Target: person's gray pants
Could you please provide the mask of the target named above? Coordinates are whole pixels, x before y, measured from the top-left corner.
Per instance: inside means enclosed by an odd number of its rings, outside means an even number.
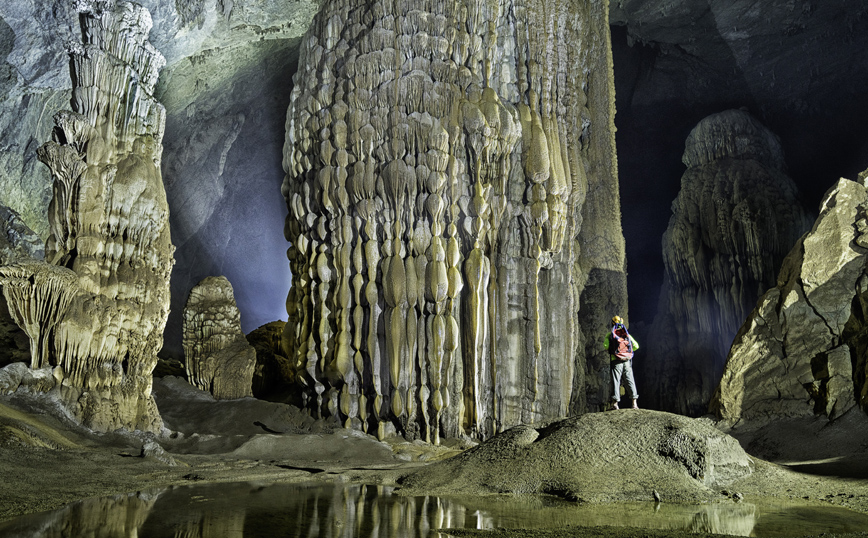
[[[629,398],[634,399],[638,398],[635,382],[632,370],[632,359],[624,362],[611,361],[611,374],[613,390],[612,400],[616,402],[620,402],[620,388],[622,376],[624,376],[625,386],[625,395]]]

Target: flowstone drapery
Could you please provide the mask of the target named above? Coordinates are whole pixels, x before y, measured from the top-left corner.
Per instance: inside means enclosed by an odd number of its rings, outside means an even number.
[[[73,3],[80,14],[83,42],[69,44],[73,82],[72,109],[55,115],[55,139],[38,149],[38,158],[50,168],[54,181],[54,196],[49,209],[50,233],[44,262],[20,262],[0,269],[0,281],[12,316],[31,338],[31,368],[53,366],[61,399],[75,418],[98,431],[124,428],[158,431],[162,425],[151,392],[151,375],[157,360],[169,305],[169,278],[173,261],[168,222],[168,208],[160,170],[165,111],[151,96],[164,58],[146,41],[152,23],[148,11],[134,3],[110,0],[78,0]]]
[[[485,437],[517,423],[531,423],[595,407],[602,401],[605,360],[597,339],[613,312],[625,313],[624,250],[615,173],[612,76],[606,1],[571,2],[334,0],[325,2],[304,40],[287,120],[283,190],[289,210],[286,227],[293,280],[283,343],[309,405],[320,413],[338,416],[346,425],[386,435],[393,426],[405,434],[436,442],[441,434]]]

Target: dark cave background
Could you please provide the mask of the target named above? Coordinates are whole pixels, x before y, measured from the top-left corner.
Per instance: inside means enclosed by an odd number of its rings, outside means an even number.
[[[861,2],[848,0],[827,2],[798,2],[793,16],[761,21],[752,27],[735,11],[740,2],[731,2],[734,12],[729,14],[745,25],[745,35],[734,43],[719,32],[721,14],[702,7],[649,19],[646,12],[638,9],[627,15],[628,1],[620,14],[613,8],[612,41],[617,113],[615,117],[623,230],[626,242],[630,322],[640,325],[650,324],[655,315],[664,274],[661,244],[685,167],[681,161],[685,140],[693,127],[704,117],[731,108],[744,108],[780,137],[790,175],[799,187],[806,210],[815,216],[823,194],[841,177],[856,179],[858,173],[868,167],[868,102],[862,89],[868,87],[868,7]],[[737,60],[739,46],[751,51]],[[764,12],[774,14],[775,8],[769,3]],[[645,6],[665,2],[641,2]]]

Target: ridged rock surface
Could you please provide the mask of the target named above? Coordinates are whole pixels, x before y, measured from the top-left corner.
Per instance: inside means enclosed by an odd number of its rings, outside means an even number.
[[[655,408],[696,416],[703,414],[720,377],[733,338],[760,295],[773,285],[782,259],[811,224],[799,201],[797,188],[785,172],[784,161],[778,138],[745,111],[730,110],[704,118],[687,137],[683,159],[687,169],[682,177],[680,193],[672,205],[673,214],[662,241],[666,280],[661,294],[658,313],[645,340],[647,352],[643,355],[640,394]]]
[[[147,40],[152,18],[140,5],[124,2],[82,0],[74,4],[81,14],[82,41],[69,44],[73,81],[72,110],[56,114],[54,139],[38,149],[38,156],[52,172],[54,195],[48,211],[50,236],[46,244],[46,261],[24,260],[0,269],[0,280],[12,317],[31,339],[31,369],[52,366],[60,398],[74,417],[94,430],[107,431],[122,428],[158,431],[162,424],[151,394],[151,375],[156,362],[169,307],[169,277],[173,263],[168,221],[168,207],[160,172],[164,111],[151,95],[164,59]]]
[[[241,328],[240,313],[236,305],[231,284],[224,276],[206,278],[191,290],[184,312],[183,343],[187,376],[190,383],[200,389],[209,392],[217,399],[233,399],[252,396],[252,381],[256,359],[256,351],[248,342]]]
[[[715,429],[710,421],[648,410],[624,410],[602,413],[591,413],[557,422],[539,430],[521,424],[474,448],[452,458],[429,465],[404,477],[401,481],[401,494],[409,496],[424,494],[437,495],[550,494],[564,497],[571,501],[606,502],[627,500],[650,501],[657,495],[668,501],[694,502],[711,500],[723,486],[752,474],[754,463],[736,439]]]
[[[841,179],[829,191],[820,208],[820,214],[812,229],[792,250],[784,261],[775,287],[765,293],[736,336],[719,386],[710,405],[710,410],[729,423],[745,422],[761,423],[780,418],[819,415],[834,419],[856,406],[865,409],[868,404],[868,360],[868,275],[865,270],[868,256],[868,193],[864,172],[859,182]]]
[[[441,435],[487,437],[512,425],[539,421],[599,407],[607,373],[598,338],[612,312],[625,309],[625,274],[615,171],[612,74],[606,2],[352,1],[326,1],[303,41],[287,122],[284,193],[290,211],[286,225],[293,285],[289,295],[286,346],[299,385],[315,412],[339,417],[345,425],[385,435],[393,427],[405,434],[436,442]]]

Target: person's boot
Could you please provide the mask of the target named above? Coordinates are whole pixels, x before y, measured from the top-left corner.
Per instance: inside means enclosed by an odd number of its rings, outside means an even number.
[[[632,409],[639,409],[636,398],[635,400],[634,398],[632,401]]]
[[[613,400],[611,410],[618,410],[619,408],[618,402]]]

